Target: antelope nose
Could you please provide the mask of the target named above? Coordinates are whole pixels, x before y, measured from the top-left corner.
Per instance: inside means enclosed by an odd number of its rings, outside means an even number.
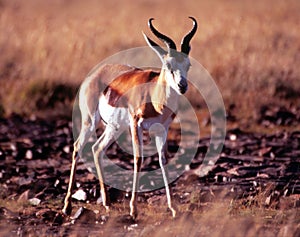
[[[184,79],[180,81],[178,85],[179,89],[181,94],[183,94],[187,91],[188,85],[187,81]]]

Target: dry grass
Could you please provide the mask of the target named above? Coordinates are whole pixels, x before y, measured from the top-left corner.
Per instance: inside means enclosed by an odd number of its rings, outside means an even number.
[[[296,0],[279,1],[275,0],[252,1],[222,0],[207,1],[179,0],[172,1],[162,0],[148,1],[86,0],[65,0],[0,0],[0,116],[8,116],[12,113],[19,113],[28,116],[34,114],[43,116],[56,115],[70,115],[73,99],[82,80],[93,67],[107,57],[122,50],[146,45],[140,31],[149,32],[147,28],[147,20],[151,17],[157,18],[155,25],[179,43],[191,24],[187,17],[191,15],[197,18],[199,23],[199,30],[192,42],[191,56],[201,63],[213,76],[223,96],[226,108],[235,103],[234,114],[237,118],[237,122],[231,126],[238,126],[242,128],[263,131],[254,125],[262,105],[276,105],[299,109],[300,95],[300,30],[300,2]],[[230,200],[222,202],[216,202],[192,211],[189,210],[189,205],[180,205],[181,211],[186,214],[172,221],[162,209],[146,206],[139,208],[145,212],[140,215],[140,224],[148,228],[130,227],[129,236],[200,236],[291,236],[299,234],[299,209],[281,210],[250,205],[246,206],[242,202]],[[98,233],[111,234],[115,218],[103,228],[99,227]],[[205,110],[202,100],[193,98],[194,105],[198,103],[201,110]],[[120,225],[116,231],[124,232],[124,226]],[[127,213],[127,209],[122,206],[118,209]],[[118,217],[119,211],[112,214]],[[20,211],[24,206],[16,208]],[[280,131],[287,128],[279,127]]]
[[[82,2],[77,0],[67,1],[56,0],[52,1],[29,0],[25,2],[16,0],[2,0],[0,6],[0,53],[0,100],[2,115],[8,115],[13,112],[28,114],[38,114],[46,107],[46,112],[50,112],[47,106],[39,106],[40,95],[31,96],[32,87],[41,88],[41,95],[52,99],[54,109],[57,103],[64,108],[71,108],[70,94],[74,96],[79,85],[91,68],[105,58],[121,50],[146,45],[140,31],[148,31],[146,23],[149,17],[156,17],[156,26],[179,43],[182,36],[191,28],[187,16],[192,15],[199,20],[199,30],[192,42],[192,56],[205,66],[213,76],[223,95],[227,108],[234,103],[238,109],[234,112],[240,126],[246,127],[257,119],[257,114],[263,104],[273,104],[291,107],[299,102],[300,78],[300,69],[298,64],[300,57],[300,33],[298,29],[300,18],[300,4],[298,0],[280,1],[261,1],[253,3],[252,1],[217,0],[213,1],[173,1],[171,5],[166,1],[101,1],[91,0]],[[62,86],[70,91],[66,99],[52,94],[56,86]]]
[[[97,213],[97,221],[92,217],[85,216],[84,218],[79,219],[72,225],[67,218],[62,226],[53,226],[51,221],[42,222],[40,214],[44,210],[26,203],[19,203],[15,201],[0,201],[0,205],[3,205],[11,211],[8,215],[11,220],[16,219],[14,222],[11,221],[10,225],[5,225],[5,220],[0,221],[0,233],[4,236],[9,236],[15,233],[26,236],[48,235],[53,236],[141,236],[145,237],[148,236],[208,236],[212,237],[231,236],[270,236],[286,237],[299,236],[300,226],[300,221],[299,208],[287,207],[280,206],[281,200],[276,202],[279,207],[268,207],[264,204],[266,199],[265,192],[261,192],[258,196],[253,198],[250,205],[246,199],[233,199],[225,198],[221,196],[212,198],[210,202],[205,202],[200,199],[191,201],[187,203],[178,205],[179,211],[179,215],[174,220],[166,209],[166,203],[162,202],[152,205],[148,205],[144,203],[139,203],[139,215],[137,221],[134,223],[128,220],[129,205],[128,200],[121,203],[114,203],[111,211],[109,217],[106,216],[104,208],[99,205],[79,203],[75,203],[73,214],[82,206]],[[59,204],[56,199],[52,204],[49,199],[46,210],[60,211],[58,208]],[[294,205],[294,201],[291,197],[287,203]]]

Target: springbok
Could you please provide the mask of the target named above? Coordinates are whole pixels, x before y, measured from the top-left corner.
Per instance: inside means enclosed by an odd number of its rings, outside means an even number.
[[[166,138],[169,126],[175,116],[175,112],[177,107],[177,98],[188,90],[187,73],[190,67],[190,61],[188,57],[191,48],[190,41],[194,35],[197,29],[197,23],[194,17],[189,17],[193,22],[192,30],[183,38],[180,52],[176,50],[176,46],[173,40],[158,31],[152,24],[153,18],[149,19],[148,25],[153,34],[167,46],[166,50],[161,47],[149,38],[143,33],[144,38],[149,46],[159,57],[162,63],[162,67],[159,73],[151,69],[144,70],[129,66],[123,65],[115,65],[107,64],[101,67],[86,78],[80,89],[79,96],[79,106],[82,120],[80,132],[78,138],[74,143],[74,147],[69,185],[62,212],[67,215],[70,215],[72,210],[71,201],[72,190],[74,183],[77,162],[82,153],[83,148],[101,120],[104,122],[105,129],[102,135],[98,139],[92,147],[95,166],[100,183],[101,195],[104,207],[109,211],[109,201],[104,177],[102,168],[100,164],[106,150],[124,130],[129,127],[131,132],[134,160],[133,183],[132,194],[130,202],[130,214],[133,219],[137,217],[137,197],[139,174],[141,167],[143,156],[143,130],[148,130],[152,125],[160,124],[163,129],[155,134],[155,141],[166,192],[168,206],[175,218],[176,211],[171,202],[171,195],[168,181],[167,170],[163,167],[166,163]],[[100,81],[107,80],[107,78],[113,79],[102,93],[99,85]]]

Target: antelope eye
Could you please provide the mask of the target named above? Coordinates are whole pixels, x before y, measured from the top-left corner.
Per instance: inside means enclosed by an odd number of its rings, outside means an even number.
[[[166,64],[167,69],[171,71],[172,69],[171,65],[168,61]]]

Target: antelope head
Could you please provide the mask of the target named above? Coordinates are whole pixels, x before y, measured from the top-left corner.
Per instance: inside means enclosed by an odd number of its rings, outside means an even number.
[[[144,34],[144,37],[147,43],[150,47],[159,57],[162,62],[162,69],[161,73],[165,74],[165,79],[168,85],[172,88],[179,94],[183,94],[187,91],[188,87],[187,77],[187,73],[191,65],[190,61],[188,56],[191,48],[190,45],[190,41],[194,35],[197,29],[197,23],[194,17],[189,17],[193,22],[193,26],[192,30],[185,35],[182,40],[181,45],[181,51],[177,51],[176,45],[172,39],[161,33],[153,26],[152,21],[155,19],[150,18],[148,22],[149,27],[153,34],[159,39],[167,46],[167,50],[164,49]]]

